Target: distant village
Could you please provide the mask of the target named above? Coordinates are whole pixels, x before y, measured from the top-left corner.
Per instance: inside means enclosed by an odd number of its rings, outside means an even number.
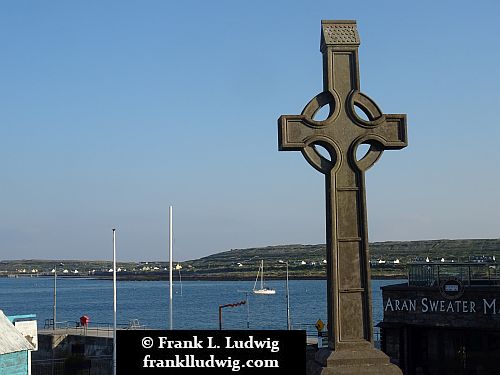
[[[43,276],[86,277],[111,277],[113,271],[111,262],[70,261],[56,262],[29,260],[22,261],[0,261],[0,277]],[[216,261],[199,263],[199,261],[175,262],[173,268],[176,273],[176,277],[181,277],[181,269],[183,276],[210,274],[215,274],[219,271],[238,274],[253,273],[257,271],[257,260],[254,256],[246,260],[228,262]],[[271,275],[276,274],[277,270],[283,270],[288,265],[293,274],[320,275],[325,272],[327,259],[275,259],[265,260],[266,267]],[[370,260],[371,269],[375,272],[379,270],[393,271],[403,275],[408,263],[454,263],[463,262],[464,260],[451,257],[427,257],[414,257],[410,261],[406,259],[374,257]],[[144,262],[119,262],[116,272],[122,275],[166,275],[169,269],[168,262],[146,261]],[[496,255],[471,255],[464,261],[470,263],[496,263]]]

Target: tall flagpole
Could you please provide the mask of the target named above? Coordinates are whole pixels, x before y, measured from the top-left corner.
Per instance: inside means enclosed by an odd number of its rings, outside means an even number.
[[[116,246],[115,229],[112,229],[113,233],[113,375],[116,375],[116,341],[117,319],[117,295],[116,290],[117,292],[116,283]]]
[[[169,206],[169,279],[170,283],[169,288],[169,313],[170,317],[169,318],[170,324],[169,326],[171,331],[173,328],[173,241],[172,234],[173,230],[172,221],[172,206]]]

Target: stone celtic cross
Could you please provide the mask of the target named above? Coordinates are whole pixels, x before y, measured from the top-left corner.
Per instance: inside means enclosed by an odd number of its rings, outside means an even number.
[[[330,348],[334,350],[361,350],[372,345],[372,319],[367,221],[364,174],[379,158],[384,150],[404,148],[407,144],[406,114],[383,114],[375,102],[360,91],[358,64],[358,49],[360,42],[355,21],[322,21],[321,50],[323,57],[323,91],[308,103],[300,115],[282,115],[278,121],[279,151],[300,150],[308,162],[326,176],[326,228],[328,329]],[[329,116],[320,122],[313,119],[315,115],[323,106],[329,106]],[[370,146],[365,156],[358,160],[355,152],[360,144],[366,144]],[[323,156],[318,150],[318,145],[327,150],[330,158]],[[356,108],[366,115],[358,115]]]

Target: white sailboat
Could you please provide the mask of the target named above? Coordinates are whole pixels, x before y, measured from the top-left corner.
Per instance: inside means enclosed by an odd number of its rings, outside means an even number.
[[[256,279],[254,284],[253,291],[254,294],[265,295],[273,295],[276,293],[275,289],[269,288],[264,286],[264,278],[263,273],[264,275],[263,266],[263,261],[262,259],[257,275]],[[257,283],[259,276],[259,272],[261,277],[260,289],[256,289]]]

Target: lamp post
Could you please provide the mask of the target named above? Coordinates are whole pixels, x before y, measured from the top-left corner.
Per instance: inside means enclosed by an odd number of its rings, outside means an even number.
[[[286,265],[286,292],[287,312],[287,330],[291,330],[291,320],[290,311],[289,292],[289,267],[288,269],[289,264],[287,260]]]
[[[222,330],[222,310],[223,308],[232,307],[237,307],[243,305],[245,305],[247,301],[245,300],[237,303],[221,305],[219,305],[219,330]]]
[[[53,330],[55,330],[56,322],[56,316],[57,292],[57,267],[58,266],[54,265],[54,285],[53,298],[54,296],[53,303]]]
[[[54,265],[54,289],[53,296],[54,294],[53,307],[53,330],[57,329],[56,328],[57,308],[57,265]],[[63,266],[63,263],[60,263],[60,266]]]

